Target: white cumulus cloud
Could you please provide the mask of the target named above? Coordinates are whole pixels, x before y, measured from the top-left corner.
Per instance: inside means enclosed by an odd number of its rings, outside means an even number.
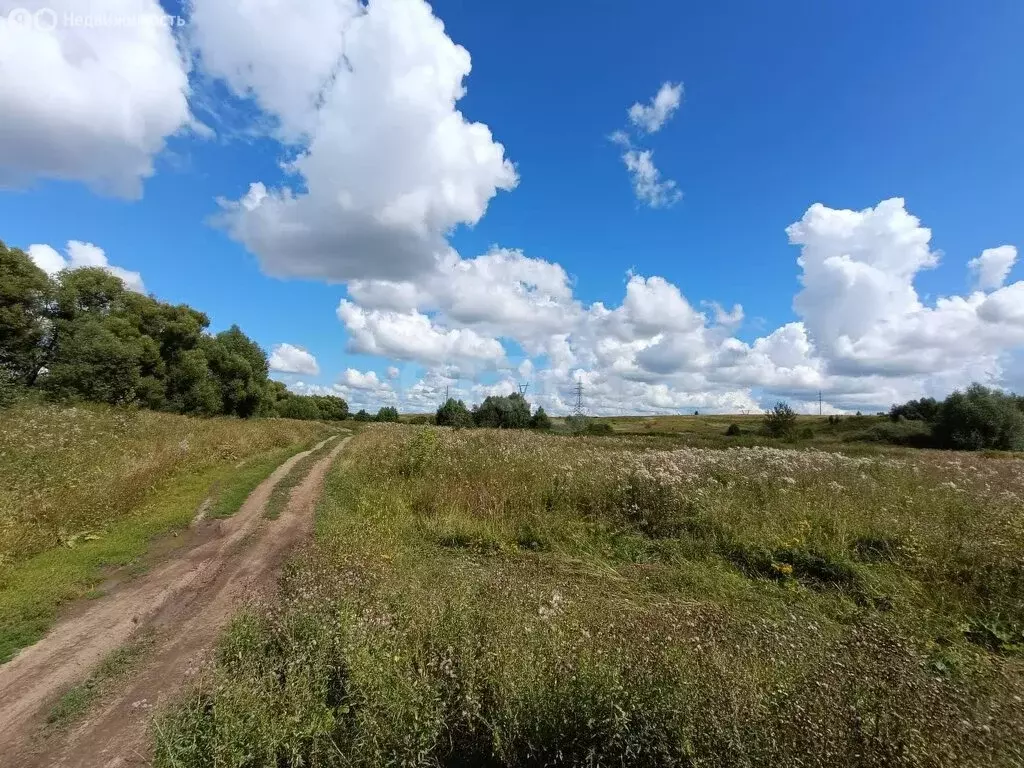
[[[671,117],[681,104],[683,87],[681,83],[664,82],[649,104],[634,103],[628,110],[628,116],[631,123],[640,130],[649,133],[658,132]]]
[[[736,337],[744,317],[743,307],[689,299],[679,286],[661,276],[630,274],[619,304],[585,304],[574,295],[571,278],[559,265],[500,248],[469,260],[449,254],[436,276],[408,282],[369,281],[350,285],[350,297],[338,309],[357,351],[415,361],[428,368],[422,380],[405,389],[403,403],[420,408],[442,399],[445,390],[470,400],[529,380],[531,401],[559,414],[573,409],[573,384],[584,381],[587,407],[593,413],[635,412],[648,413],[695,410],[752,411],[781,398],[816,412],[818,391],[823,392],[825,410],[872,410],[924,394],[943,395],[974,380],[1000,384],[1024,345],[1024,282],[925,301],[913,285],[920,271],[938,266],[930,231],[908,211],[903,200],[893,199],[857,212],[816,204],[785,231],[796,247],[801,289],[794,299],[796,318],[749,341]],[[521,356],[502,355],[503,344],[523,351]]]
[[[165,14],[157,0],[0,0],[0,102],[3,106],[3,118],[0,122],[0,186],[24,186],[39,178],[81,181],[104,193],[133,198],[141,196],[142,181],[154,173],[154,158],[162,151],[169,136],[189,127],[202,128],[193,121],[188,104],[189,88],[186,64],[175,41],[172,24],[142,23],[131,25],[66,24],[66,16],[99,19],[114,17],[161,19]]]
[[[634,193],[638,201],[652,208],[671,207],[683,197],[676,181],[664,178],[654,163],[652,150],[636,146],[628,133],[622,130],[616,130],[608,138],[623,149],[621,158],[629,173]],[[634,103],[628,112],[630,121],[642,134],[658,132],[681,104],[682,85],[665,82],[649,105]]]
[[[653,163],[653,151],[630,149],[623,154],[622,159],[630,175],[635,195],[638,201],[652,208],[670,207],[681,199],[682,194],[674,180],[661,178],[661,173]]]
[[[980,256],[968,262],[968,266],[975,275],[977,288],[981,290],[990,290],[997,289],[1003,286],[1017,258],[1017,249],[1013,246],[1006,245],[984,250]]]
[[[316,358],[310,353],[304,349],[287,343],[280,343],[273,348],[269,361],[270,370],[286,373],[312,375],[318,375],[320,371]]]
[[[139,273],[111,265],[103,249],[91,243],[72,240],[67,243],[64,256],[51,246],[44,244],[34,244],[28,247],[27,254],[38,267],[51,276],[65,269],[72,270],[88,267],[98,267],[121,279],[127,289],[140,293],[145,293],[145,286]]]
[[[495,365],[505,360],[504,346],[496,339],[484,336],[469,328],[446,328],[435,325],[430,317],[417,311],[399,312],[363,308],[347,300],[342,300],[336,312],[349,334],[349,349],[354,352],[428,363],[462,362],[471,365]]]
[[[274,188],[255,180],[244,198],[223,202],[221,225],[258,257],[263,268],[269,274],[343,280],[366,278],[402,279],[430,271],[446,249],[445,236],[458,224],[476,224],[497,192],[516,186],[517,173],[486,125],[468,121],[455,106],[465,93],[463,81],[470,71],[470,54],[446,35],[443,25],[424,0],[336,0],[287,6],[274,0],[227,3],[216,0],[193,0],[191,38],[205,72],[222,79],[236,94],[250,98],[277,121],[277,136],[298,146],[298,156],[284,168],[297,183]]]
[[[378,390],[382,388],[382,383],[374,371],[362,372],[353,368],[347,368],[338,380],[340,385],[354,389],[363,390]]]

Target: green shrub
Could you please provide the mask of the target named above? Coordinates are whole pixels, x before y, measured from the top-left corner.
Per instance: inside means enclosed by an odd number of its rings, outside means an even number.
[[[312,398],[301,396],[292,396],[278,402],[276,408],[277,414],[283,418],[306,420],[317,420],[321,419],[321,413],[318,405]]]
[[[472,416],[462,400],[456,400],[450,397],[437,411],[435,418],[435,422],[437,426],[446,426],[456,428],[469,428],[474,426],[474,421]]]
[[[391,406],[380,407],[375,418],[376,422],[399,423],[399,414],[396,408]]]
[[[731,437],[742,435],[742,431],[738,424],[734,423],[731,423],[726,430],[725,435]]]
[[[600,422],[590,421],[586,426],[586,433],[590,435],[595,435],[599,436],[606,435],[611,435],[614,431],[611,425],[607,422]]]
[[[531,418],[529,405],[521,393],[513,393],[507,397],[489,396],[479,405],[475,407],[472,413],[474,423],[479,427],[521,429],[529,426]]]
[[[936,418],[934,433],[937,444],[942,447],[958,450],[981,450],[986,449],[1009,450],[1024,450],[1024,415],[1018,407],[1016,397],[974,383],[964,392],[956,391],[943,401]]]
[[[373,417],[364,409],[360,409],[354,416],[354,420],[361,422],[365,422],[372,421]]]
[[[935,446],[931,426],[921,420],[906,421],[906,420],[894,422],[886,422],[874,425],[868,428],[850,433],[843,439],[854,442],[870,442],[919,448],[926,448]]]
[[[794,432],[797,419],[797,415],[787,403],[779,401],[764,417],[764,428],[766,433],[770,436],[775,438],[790,436]]]
[[[9,406],[16,402],[22,397],[24,390],[15,380],[14,377],[8,374],[2,369],[0,369],[0,409]]]
[[[530,421],[530,427],[534,429],[547,430],[551,429],[552,425],[551,419],[542,407],[538,407]]]
[[[888,414],[892,421],[906,420],[911,421],[934,421],[938,414],[941,404],[933,398],[922,398],[918,400],[911,400],[901,405],[893,405]]]

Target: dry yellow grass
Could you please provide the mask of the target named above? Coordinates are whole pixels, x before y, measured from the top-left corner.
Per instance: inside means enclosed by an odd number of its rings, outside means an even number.
[[[273,450],[308,441],[325,431],[323,424],[285,420],[249,421],[228,418],[198,419],[143,410],[127,410],[93,406],[65,407],[27,404],[0,412],[0,565],[17,561],[48,548],[78,543],[111,522],[130,514],[165,482],[178,474],[201,472],[216,466],[234,464]]]
[[[1011,766],[1024,760],[1024,612],[1020,599],[1024,571],[1024,460],[895,448],[872,456],[761,445],[711,449],[640,436],[572,437],[507,430],[462,430],[373,425],[356,434],[328,484],[318,514],[316,544],[286,571],[279,603],[244,615],[227,633],[216,669],[159,727],[157,765],[488,766],[882,766]]]

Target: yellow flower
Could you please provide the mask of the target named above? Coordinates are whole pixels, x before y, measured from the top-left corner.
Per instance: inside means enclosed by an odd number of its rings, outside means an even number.
[[[773,562],[772,567],[779,573],[785,576],[791,576],[793,572],[793,566],[787,563],[783,563]]]

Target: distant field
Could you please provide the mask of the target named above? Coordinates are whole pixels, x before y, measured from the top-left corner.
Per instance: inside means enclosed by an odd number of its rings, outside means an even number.
[[[329,432],[322,423],[281,420],[199,419],[144,410],[117,409],[98,405],[71,407],[25,404],[0,411],[0,663],[14,651],[37,638],[51,622],[58,604],[87,592],[110,566],[123,565],[145,553],[152,536],[187,524],[204,498],[211,496],[213,514],[231,514],[252,487],[286,457]]]
[[[280,603],[243,614],[227,633],[215,671],[156,729],[159,766],[260,765],[375,765],[1008,766],[1024,762],[1024,460],[893,448],[877,456],[759,446],[710,450],[642,436],[574,437],[513,431],[436,429],[380,425],[356,434],[331,477],[318,516],[316,546],[287,571]],[[735,417],[670,417],[651,431],[722,430]],[[650,423],[612,419],[616,429]]]

